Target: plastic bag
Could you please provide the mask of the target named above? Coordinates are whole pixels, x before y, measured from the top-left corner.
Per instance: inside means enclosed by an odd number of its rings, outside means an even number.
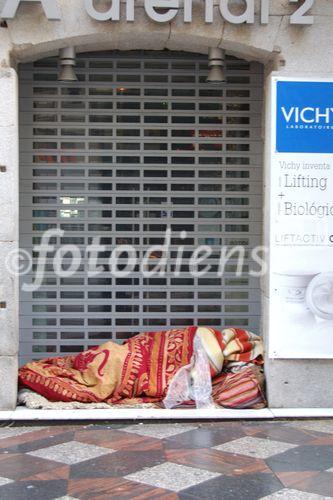
[[[164,403],[165,408],[170,409],[175,407],[187,401],[193,400],[196,404],[196,408],[211,408],[215,407],[212,398],[212,382],[209,361],[199,336],[195,334],[194,343],[194,352],[190,364],[183,367],[178,371],[171,381]]]

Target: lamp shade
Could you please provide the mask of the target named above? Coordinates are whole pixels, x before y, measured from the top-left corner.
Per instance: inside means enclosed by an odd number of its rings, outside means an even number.
[[[206,81],[211,84],[217,85],[226,81],[224,70],[225,53],[223,49],[219,48],[212,47],[209,48],[208,59],[209,72]]]
[[[58,77],[58,81],[72,82],[78,80],[75,72],[74,68],[76,64],[76,55],[74,47],[66,47],[59,50],[59,62],[60,68]]]
[[[58,81],[67,82],[73,82],[78,81],[74,68],[72,65],[61,65],[59,72],[58,79]]]
[[[216,85],[220,84],[226,81],[226,78],[222,67],[218,66],[212,66],[210,70],[209,71],[206,81],[208,83]]]

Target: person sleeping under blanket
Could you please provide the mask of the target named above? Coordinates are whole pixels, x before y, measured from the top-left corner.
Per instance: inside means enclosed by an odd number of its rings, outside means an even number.
[[[215,403],[221,406],[231,408],[261,408],[266,405],[262,385],[263,346],[261,338],[246,330],[231,328],[220,331],[211,328],[191,326],[183,329],[143,333],[135,336],[121,345],[111,341],[76,355],[45,359],[28,363],[19,370],[19,386],[27,387],[52,401],[74,401],[90,403],[95,402],[104,402],[112,404],[148,402],[160,403],[165,399],[172,379],[182,367],[190,365],[194,351],[194,339],[197,334],[208,359],[213,386],[212,395]]]

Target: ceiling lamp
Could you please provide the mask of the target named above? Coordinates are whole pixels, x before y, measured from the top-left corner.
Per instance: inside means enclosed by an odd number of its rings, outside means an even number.
[[[208,54],[208,60],[209,72],[207,77],[206,82],[211,84],[216,85],[220,84],[226,81],[224,70],[225,58],[225,52],[223,49],[219,48],[210,47]]]
[[[76,82],[78,79],[75,72],[74,68],[76,65],[76,55],[74,47],[67,47],[59,50],[59,62],[60,68],[58,77],[58,81],[65,82]]]

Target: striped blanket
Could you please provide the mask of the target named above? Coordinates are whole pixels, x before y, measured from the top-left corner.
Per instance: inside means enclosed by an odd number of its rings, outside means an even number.
[[[253,364],[248,364],[235,373],[231,372],[226,372],[213,379],[213,383],[212,398],[216,404],[225,408],[236,409],[260,409],[267,406],[264,394],[264,377],[262,368]]]
[[[19,381],[21,386],[29,388],[52,401],[73,401],[91,403],[105,402],[110,403],[128,403],[129,401],[158,402],[165,398],[171,381],[178,371],[191,362],[195,334],[200,337],[210,363],[211,376],[215,382],[213,393],[214,399],[223,406],[238,407],[235,398],[235,387],[241,387],[230,374],[222,373],[228,368],[228,364],[241,363],[262,364],[262,343],[261,338],[245,330],[235,329],[228,329],[221,331],[209,328],[199,328],[194,326],[183,329],[177,329],[160,332],[149,332],[138,335],[121,345],[111,341],[77,355],[46,359],[29,363],[19,370]],[[250,391],[247,383],[246,388],[247,396],[254,396],[254,390]],[[225,400],[221,395],[224,391],[229,395]],[[224,387],[222,392],[215,387]],[[243,371],[247,379],[250,374]],[[257,404],[258,393],[254,398]],[[240,403],[244,404],[242,397]],[[251,380],[255,381],[251,374]]]

